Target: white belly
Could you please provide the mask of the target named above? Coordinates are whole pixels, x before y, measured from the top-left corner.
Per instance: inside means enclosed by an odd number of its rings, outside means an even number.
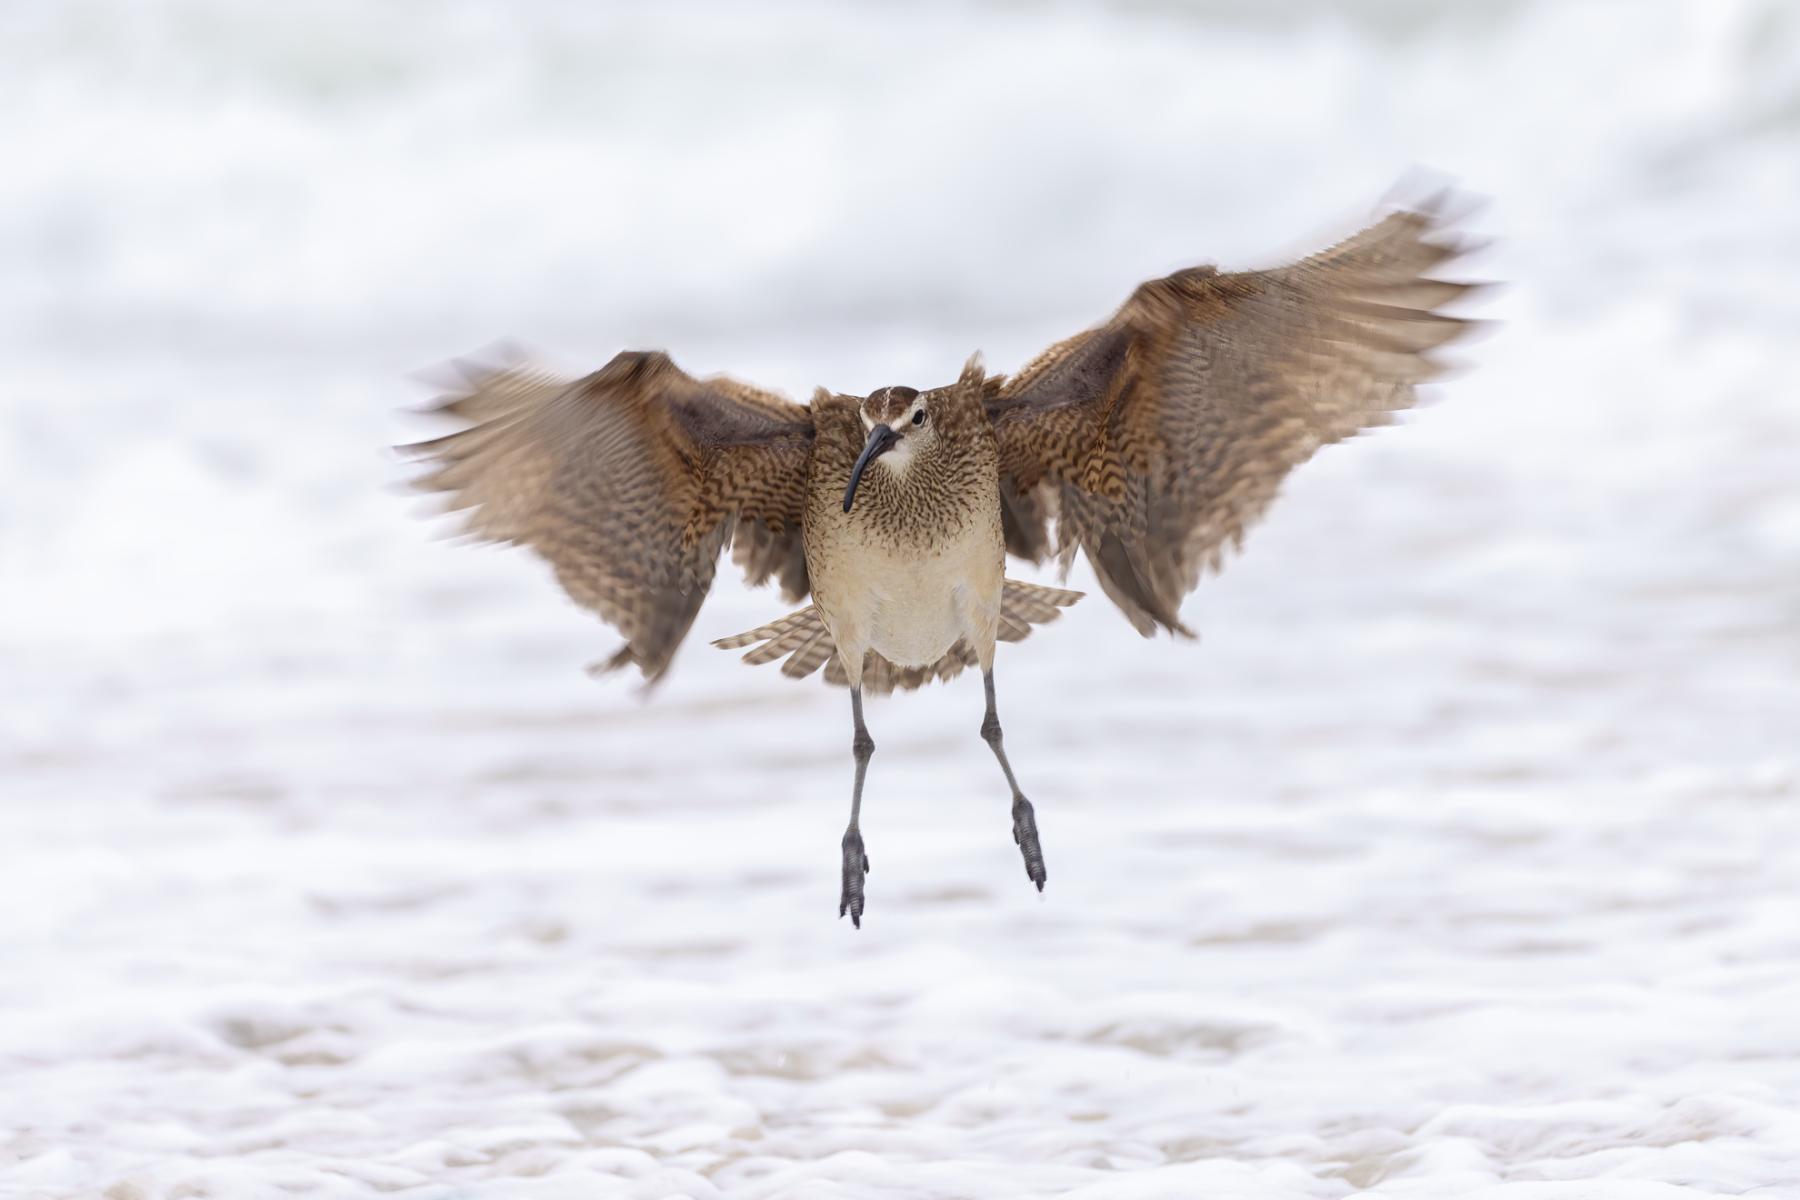
[[[857,659],[869,648],[898,666],[926,666],[936,663],[963,637],[979,648],[991,639],[1003,582],[1004,552],[996,531],[965,530],[958,537],[930,547],[854,544],[847,538],[827,549],[840,568],[817,570],[813,579],[815,601],[839,649]]]
[[[866,631],[871,648],[898,666],[923,666],[939,661],[965,632],[967,577],[957,563],[946,561],[946,556],[938,555],[920,559],[879,559],[870,563],[865,578],[870,614]]]

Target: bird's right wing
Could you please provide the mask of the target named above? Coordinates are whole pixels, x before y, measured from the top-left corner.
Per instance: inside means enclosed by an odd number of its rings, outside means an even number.
[[[1049,523],[1056,520],[1056,551],[1066,567],[1077,548],[1085,553],[1106,593],[1146,637],[1159,627],[1182,632],[1179,602],[1266,509],[1284,477],[1321,447],[1390,420],[1440,368],[1432,352],[1466,331],[1470,322],[1438,311],[1471,288],[1435,274],[1466,248],[1445,232],[1441,209],[1396,212],[1331,249],[1279,269],[1223,274],[1208,266],[1189,269],[1141,285],[1110,321],[1051,347],[1011,380],[988,380],[987,407],[999,444],[1007,549],[1035,561],[1050,552]]]
[[[462,370],[468,387],[438,404],[436,411],[472,422],[471,428],[400,449],[432,464],[415,486],[449,493],[449,509],[469,509],[465,530],[483,540],[525,544],[549,561],[566,593],[618,629],[627,641],[604,669],[634,664],[652,684],[664,674],[711,586],[720,550],[735,541],[734,557],[753,584],[776,578],[790,602],[810,591],[801,536],[805,484],[814,428],[810,408],[728,379],[696,380],[661,353],[627,352],[585,378],[571,381],[523,364]]]

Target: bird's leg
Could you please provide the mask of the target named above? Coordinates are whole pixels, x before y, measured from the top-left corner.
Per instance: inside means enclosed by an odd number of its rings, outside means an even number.
[[[864,722],[861,689],[859,684],[851,692],[854,726],[853,749],[855,768],[851,818],[842,840],[842,883],[839,914],[841,918],[847,911],[858,929],[864,906],[864,876],[870,868],[859,829],[860,808],[866,771],[875,746]]]
[[[1047,877],[1036,825],[1033,807],[1021,791],[1003,748],[1003,734],[997,713],[993,670],[984,670],[986,710],[980,733],[992,750],[1004,773],[1012,793],[1012,812],[1014,837],[1021,850],[1028,876],[1041,893]]]

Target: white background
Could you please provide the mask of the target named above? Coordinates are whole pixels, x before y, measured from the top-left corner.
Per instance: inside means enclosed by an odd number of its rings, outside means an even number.
[[[1344,1197],[1800,1197],[1800,391],[1800,12],[1787,2],[937,5],[916,8],[224,3],[220,0],[19,1],[0,14],[0,1194],[36,1197]],[[1265,266],[1351,231],[1412,164],[1429,164],[1494,200],[1473,224],[1501,239],[1472,269],[1511,284],[1485,311],[1502,322],[1422,411],[1303,468],[1246,551],[1186,605],[1201,642],[1140,641],[1097,594],[999,659],[1008,748],[1039,813],[1051,880],[1041,899],[1023,878],[973,679],[870,705],[869,908],[861,933],[834,917],[851,760],[845,694],[745,667],[704,643],[784,612],[778,597],[722,583],[658,694],[579,670],[617,645],[528,555],[434,542],[384,445],[435,430],[398,410],[429,397],[406,373],[509,335],[580,371],[629,344],[789,391],[944,383],[975,348],[1000,370],[1109,312],[1139,279],[1196,261]]]

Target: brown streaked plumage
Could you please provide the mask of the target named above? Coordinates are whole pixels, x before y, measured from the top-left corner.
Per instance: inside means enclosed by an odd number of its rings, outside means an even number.
[[[1466,248],[1443,234],[1441,205],[1394,213],[1336,246],[1282,269],[1225,274],[1200,266],[1142,284],[1108,322],[1052,346],[1009,380],[970,360],[954,384],[922,391],[895,385],[862,398],[820,391],[804,406],[727,379],[694,380],[660,353],[623,353],[588,378],[565,381],[520,363],[464,371],[467,388],[438,407],[471,427],[408,449],[433,463],[418,485],[446,492],[477,537],[528,544],[551,563],[568,594],[622,631],[627,641],[605,668],[634,664],[651,683],[661,678],[697,615],[725,546],[753,584],[776,580],[791,603],[813,596],[807,608],[717,644],[801,678],[815,673],[852,689],[856,768],[839,909],[860,924],[866,863],[859,826],[862,786],[873,747],[862,718],[862,692],[912,688],[980,666],[988,705],[982,730],[1012,786],[1014,835],[1039,890],[1046,879],[1034,817],[1005,756],[995,704],[993,661],[996,642],[1021,640],[1080,595],[1003,578],[1006,553],[1034,562],[1084,553],[1107,595],[1140,633],[1185,632],[1178,605],[1273,500],[1282,478],[1321,447],[1390,420],[1440,368],[1432,354],[1470,325],[1439,310],[1471,289],[1437,273]]]
[[[651,683],[662,677],[710,588],[719,551],[731,541],[736,562],[756,585],[775,579],[790,602],[804,598],[811,589],[800,537],[808,465],[815,433],[809,408],[730,380],[695,381],[663,354],[627,352],[583,380],[568,381],[522,364],[465,370],[470,389],[439,404],[437,411],[476,422],[471,429],[405,448],[437,463],[415,486],[452,493],[449,508],[470,510],[465,530],[481,539],[526,544],[550,562],[568,595],[620,630],[628,640],[603,669],[635,665]]]
[[[1472,286],[1433,278],[1428,274],[1462,251],[1453,241],[1431,239],[1433,213],[1398,212],[1338,245],[1285,268],[1228,275],[1201,266],[1141,285],[1108,323],[1049,348],[1011,380],[994,382],[987,401],[1001,449],[1011,549],[1035,560],[1048,551],[1047,514],[1058,513],[1057,554],[1066,569],[1077,547],[1087,556],[1107,594],[1146,637],[1160,627],[1183,633],[1178,603],[1266,509],[1285,475],[1323,446],[1389,420],[1440,367],[1428,354],[1468,329],[1468,321],[1437,312]]]

